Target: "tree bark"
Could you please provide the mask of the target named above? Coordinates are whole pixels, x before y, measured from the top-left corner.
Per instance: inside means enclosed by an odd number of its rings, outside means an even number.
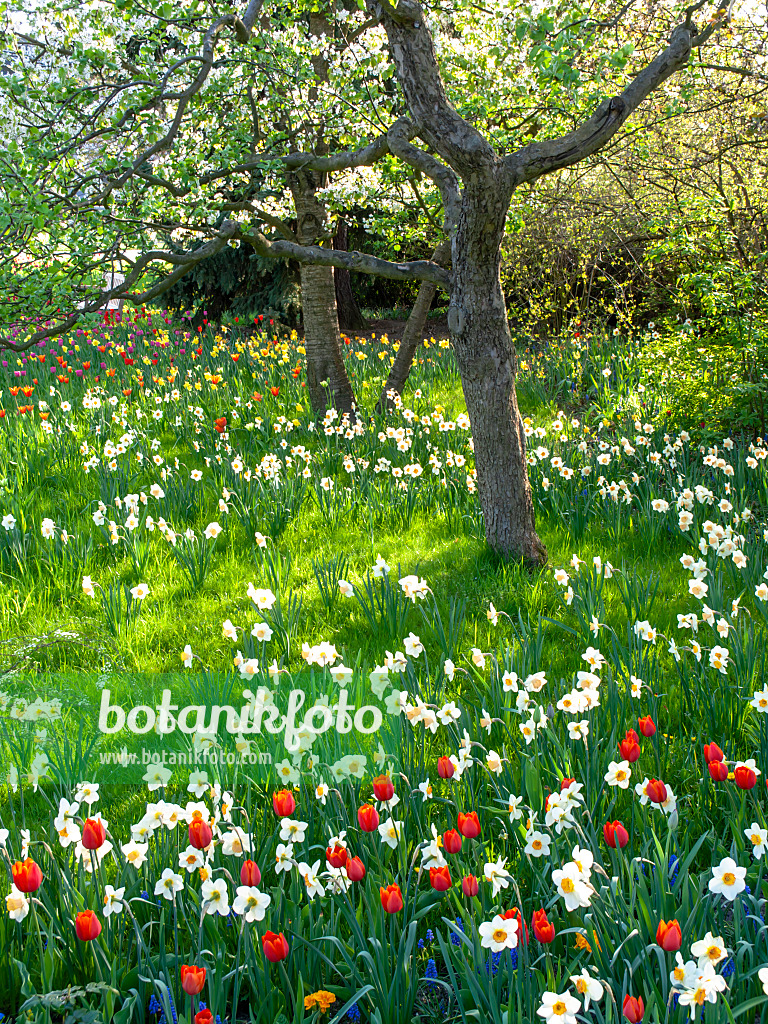
[[[354,417],[355,402],[352,387],[344,364],[339,327],[332,267],[302,263],[300,273],[307,370],[307,387],[312,408],[316,415],[322,414],[331,406]],[[326,209],[315,193],[319,185],[317,173],[303,168],[288,173],[288,183],[293,196],[297,217],[297,241],[303,245],[315,245],[331,238]]]
[[[471,424],[479,500],[484,514],[487,544],[504,556],[522,557],[526,562],[540,564],[547,562],[547,551],[536,533],[533,501],[527,473],[525,435],[517,403],[515,384],[517,365],[500,279],[500,246],[510,196],[490,172],[465,185],[461,210],[453,242],[453,282],[448,317],[449,329]]]
[[[390,393],[401,394],[409,376],[415,354],[422,341],[427,318],[437,287],[434,282],[423,281],[405,327],[395,359],[376,406],[376,413],[384,413],[391,405]],[[452,247],[449,239],[440,242],[433,252],[431,260],[442,266],[448,266]]]
[[[350,273],[347,268],[336,267],[333,271],[339,327],[343,331],[366,331],[367,323],[358,305],[352,289]],[[341,251],[348,251],[348,225],[343,219],[338,221],[336,233],[333,242],[334,248]]]

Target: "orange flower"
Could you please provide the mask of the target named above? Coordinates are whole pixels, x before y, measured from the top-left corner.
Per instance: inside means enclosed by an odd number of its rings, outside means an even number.
[[[180,972],[181,985],[184,992],[189,995],[198,995],[204,987],[206,974],[206,969],[191,965],[181,965]]]
[[[660,920],[656,934],[656,942],[665,952],[675,952],[681,949],[682,941],[682,937],[680,925],[677,920],[674,919],[667,922]]]
[[[394,794],[394,787],[391,778],[387,775],[381,775],[373,779],[373,789],[377,800],[384,802],[391,800]]]
[[[102,931],[102,927],[95,913],[91,910],[86,910],[77,914],[75,920],[75,928],[77,936],[81,941],[87,942],[96,939]]]
[[[277,817],[289,817],[294,811],[296,807],[296,803],[291,791],[284,789],[273,793],[273,808]]]
[[[90,850],[98,850],[104,843],[106,836],[104,825],[100,819],[89,819],[84,822],[82,833],[82,844],[85,849]]]
[[[14,884],[19,891],[26,894],[34,892],[38,890],[42,884],[43,878],[42,872],[39,866],[31,859],[27,858],[22,862],[16,861],[12,867],[12,879]]]
[[[465,838],[475,838],[479,836],[481,831],[479,820],[477,813],[473,811],[468,813],[459,812],[458,817],[458,830]]]
[[[374,807],[369,804],[365,804],[358,809],[357,815],[359,824],[362,831],[367,832],[372,832],[377,829],[380,821],[378,813]]]
[[[392,884],[385,888],[380,886],[380,894],[381,904],[386,913],[391,914],[399,912],[403,907],[403,903],[402,894],[400,888],[397,884]]]
[[[449,868],[446,866],[442,867],[430,867],[430,884],[433,889],[439,892],[444,892],[451,888],[453,883],[450,874]]]

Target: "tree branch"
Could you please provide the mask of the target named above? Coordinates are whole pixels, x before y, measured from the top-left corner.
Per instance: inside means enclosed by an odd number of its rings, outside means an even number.
[[[496,166],[497,158],[492,146],[484,136],[452,107],[447,98],[437,62],[431,33],[425,23],[423,10],[417,0],[399,0],[396,8],[387,0],[366,0],[366,9],[382,24],[387,34],[390,51],[407,105],[417,129],[417,134],[461,176],[470,175],[479,171],[487,172]]]
[[[533,143],[502,159],[512,189],[523,182],[530,182],[547,173],[576,163],[598,151],[609,141],[637,108],[659,85],[688,63],[693,48],[704,43],[727,13],[722,11],[720,17],[698,34],[690,19],[692,9],[688,12],[686,23],[679,26],[672,32],[668,47],[636,75],[620,95],[604,100],[589,119],[570,132],[558,138]],[[696,7],[700,7],[708,0],[700,0]]]
[[[435,262],[424,260],[396,263],[355,251],[334,250],[312,245],[303,245],[281,240],[271,242],[262,233],[243,233],[238,236],[253,246],[259,255],[268,258],[290,258],[302,263],[346,268],[353,271],[380,276],[395,280],[420,280],[431,281],[445,290],[450,286],[450,274]]]
[[[390,151],[405,162],[421,171],[434,181],[440,190],[444,211],[444,225],[446,233],[450,233],[457,221],[461,202],[459,182],[453,170],[424,151],[411,144],[410,140],[414,134],[414,125],[406,118],[400,118],[389,130],[387,134]]]

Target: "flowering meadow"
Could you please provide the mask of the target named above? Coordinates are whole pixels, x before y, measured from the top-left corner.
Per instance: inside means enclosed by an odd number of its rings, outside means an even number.
[[[217,325],[145,309],[122,319],[110,315],[0,365],[0,1012],[10,1021],[152,1024],[446,1021],[477,1024],[768,1020],[768,802],[768,441],[712,434],[668,403],[663,373],[642,359],[654,326],[629,337],[576,324],[545,352],[521,351],[519,390],[538,529],[551,558],[544,570],[500,561],[485,548],[475,483],[472,437],[448,343],[427,341],[404,394],[385,415],[372,414],[397,344],[384,337],[345,338],[345,357],[362,405],[358,418],[312,416],[305,393],[302,341],[266,319]]]

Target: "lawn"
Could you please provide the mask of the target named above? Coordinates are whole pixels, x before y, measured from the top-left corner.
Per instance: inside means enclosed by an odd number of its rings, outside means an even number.
[[[385,337],[349,338],[345,354],[362,410],[356,423],[312,416],[305,396],[301,340],[262,321],[201,327],[159,311],[84,328],[0,366],[0,757],[0,851],[7,863],[7,913],[0,914],[0,1008],[38,1020],[221,1021],[469,1021],[684,1020],[768,1019],[764,860],[766,846],[768,563],[768,452],[761,438],[714,435],[669,403],[643,353],[648,337],[576,332],[541,351],[522,348],[519,387],[539,533],[550,554],[544,569],[499,559],[486,547],[474,480],[471,435],[452,354],[440,340],[425,344],[397,410],[372,417],[394,345]]]

